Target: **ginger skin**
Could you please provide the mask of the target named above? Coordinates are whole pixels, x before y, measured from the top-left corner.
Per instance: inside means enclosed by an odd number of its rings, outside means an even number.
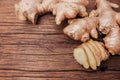
[[[88,69],[89,68],[93,68],[91,69],[96,70],[98,65],[99,67],[101,62],[106,60],[107,58],[108,60],[109,55],[107,51],[105,50],[104,45],[105,44],[95,41],[91,40],[89,41],[85,43],[84,43],[76,48],[74,50],[74,57],[79,64],[80,62],[81,66],[82,64],[84,68]]]
[[[55,14],[56,16],[56,21],[55,19],[57,25],[61,24],[62,21],[67,18],[68,19],[75,18],[78,14],[83,17],[87,16],[86,8],[85,8],[88,4],[89,3],[88,0],[22,0],[17,4],[15,6],[15,12],[19,19],[23,21],[26,21],[27,20],[33,23],[34,24],[36,23],[38,16],[39,15],[40,15],[44,14],[48,12],[52,12],[54,16]]]

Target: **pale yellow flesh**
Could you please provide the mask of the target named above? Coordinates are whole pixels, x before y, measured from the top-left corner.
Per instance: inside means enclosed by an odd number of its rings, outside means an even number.
[[[88,62],[87,57],[84,50],[82,50],[84,49],[80,47],[73,50],[75,51],[72,53],[74,53],[74,57],[78,63],[81,63],[79,64],[83,65],[84,68],[88,69],[89,67],[89,66]]]
[[[98,47],[99,48],[101,52],[100,52],[102,56],[102,60],[106,60],[107,59],[109,55],[107,54],[105,50],[102,46],[103,45],[101,45],[97,42],[95,42]]]
[[[94,47],[96,53],[98,64],[97,66],[100,66],[102,60],[101,53],[99,52],[101,52],[98,48],[94,43],[92,40],[90,41],[89,42],[92,47]]]
[[[93,54],[95,58],[97,66],[100,66],[100,59],[98,55],[96,55],[100,53],[96,52],[95,48],[89,43],[87,46],[89,47]]]
[[[88,48],[86,44],[82,44],[82,48],[83,47],[88,58],[88,60],[90,67],[94,70],[98,69],[97,68],[96,65],[96,61],[94,56],[90,49]]]

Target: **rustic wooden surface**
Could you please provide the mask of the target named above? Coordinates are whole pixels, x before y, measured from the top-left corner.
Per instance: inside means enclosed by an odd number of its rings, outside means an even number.
[[[59,26],[55,25],[54,18],[51,13],[49,13],[39,18],[38,23],[37,25],[33,25],[30,23],[26,22],[22,22],[17,19],[14,13],[14,4],[20,1],[18,0],[0,0],[0,80],[120,80],[120,56],[112,56],[108,61],[104,62],[100,68],[99,67],[97,71],[86,70],[76,62],[73,58],[73,54],[72,52],[75,47],[80,44],[80,42],[74,41],[69,38],[63,34],[62,30],[65,26],[66,21],[61,25]],[[94,9],[94,0],[90,0],[91,4],[89,5],[88,12],[92,9]],[[120,6],[120,0],[114,0],[115,3],[119,3]],[[115,9],[120,12],[120,7],[119,9]]]

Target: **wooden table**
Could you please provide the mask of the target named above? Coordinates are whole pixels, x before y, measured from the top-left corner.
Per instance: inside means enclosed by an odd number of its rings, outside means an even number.
[[[49,13],[39,18],[37,25],[33,25],[30,23],[26,22],[22,22],[17,19],[14,13],[14,4],[20,1],[18,0],[0,0],[0,80],[120,80],[120,56],[111,56],[109,60],[105,62],[103,62],[101,67],[96,71],[88,70],[86,70],[74,60],[72,51],[76,46],[80,45],[80,42],[79,42],[72,40],[65,35],[64,35],[62,31],[65,26],[67,25],[65,20],[65,22],[59,26],[55,25],[54,16],[53,17],[51,13]],[[89,5],[88,12],[95,8],[93,8],[95,3],[94,2],[93,4],[94,0],[90,0],[91,4]],[[120,0],[114,0],[115,3],[119,3],[120,6]],[[120,7],[119,9],[116,9],[116,11],[120,11]]]

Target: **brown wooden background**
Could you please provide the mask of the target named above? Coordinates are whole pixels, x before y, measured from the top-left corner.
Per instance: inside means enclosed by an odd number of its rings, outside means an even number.
[[[77,42],[72,40],[63,34],[62,30],[65,26],[66,24],[65,23],[67,22],[63,22],[63,24],[59,26],[55,25],[54,18],[51,13],[49,13],[39,18],[38,23],[37,25],[33,25],[30,23],[26,22],[22,22],[17,19],[14,13],[14,4],[20,1],[18,0],[0,0],[0,80],[120,80],[120,56],[112,56],[108,61],[104,62],[100,68],[96,71],[86,70],[75,61],[72,55],[73,55],[72,51],[76,46],[80,44],[80,42]],[[94,7],[94,0],[90,0],[91,4],[89,5],[88,12]],[[112,1],[120,4],[120,0],[110,0]],[[120,7],[119,9],[115,9],[120,12]]]

